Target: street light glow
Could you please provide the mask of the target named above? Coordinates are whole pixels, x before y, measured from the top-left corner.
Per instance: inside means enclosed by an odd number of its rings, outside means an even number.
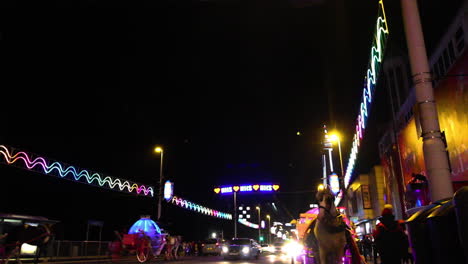
[[[154,150],[156,153],[160,153],[164,150],[160,147],[158,146],[157,147],[156,146]]]
[[[336,142],[340,141],[340,136],[337,134],[330,134],[329,137],[330,140]]]

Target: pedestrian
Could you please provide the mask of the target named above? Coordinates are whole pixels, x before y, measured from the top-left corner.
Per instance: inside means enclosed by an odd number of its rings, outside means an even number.
[[[362,256],[363,255],[366,261],[368,258],[371,259],[372,246],[372,242],[369,236],[370,235],[364,235],[364,236],[361,242],[362,244],[363,252]]]
[[[386,204],[379,219],[380,222],[377,224],[373,234],[375,241],[377,250],[379,254],[380,258],[382,264],[400,264],[403,257],[408,251],[408,239],[401,224],[395,220],[395,216],[393,214],[393,208],[390,204]]]

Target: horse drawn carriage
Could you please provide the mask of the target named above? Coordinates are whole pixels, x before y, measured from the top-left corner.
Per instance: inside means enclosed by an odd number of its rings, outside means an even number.
[[[177,259],[177,253],[180,242],[178,237],[169,236],[169,234],[163,233],[156,223],[148,217],[141,217],[129,230],[128,234],[123,234],[122,241],[122,246],[127,252],[134,253],[137,259],[141,264],[155,258],[163,257],[165,259]]]
[[[335,207],[334,202],[334,197],[330,190],[326,188],[317,193],[317,197],[318,207],[314,208],[300,215],[300,218],[297,224],[298,236],[304,247],[303,254],[296,259],[305,264],[319,264],[334,263],[355,264],[366,263],[358,251],[356,244],[354,231],[350,229],[351,224],[344,211],[344,207]]]

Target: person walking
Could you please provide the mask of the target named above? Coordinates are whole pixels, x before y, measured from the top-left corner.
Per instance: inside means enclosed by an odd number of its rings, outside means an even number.
[[[408,239],[401,224],[396,220],[393,214],[393,208],[390,204],[386,204],[379,219],[380,223],[376,224],[376,229],[374,230],[373,235],[376,244],[376,248],[380,256],[381,264],[400,264],[402,259],[407,252],[409,243],[408,244]]]

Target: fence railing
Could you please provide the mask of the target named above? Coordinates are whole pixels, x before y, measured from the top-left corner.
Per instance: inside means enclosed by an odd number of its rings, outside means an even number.
[[[110,241],[75,241],[61,240],[57,240],[49,244],[42,256],[47,257],[75,257],[98,256],[103,256],[108,255]]]

